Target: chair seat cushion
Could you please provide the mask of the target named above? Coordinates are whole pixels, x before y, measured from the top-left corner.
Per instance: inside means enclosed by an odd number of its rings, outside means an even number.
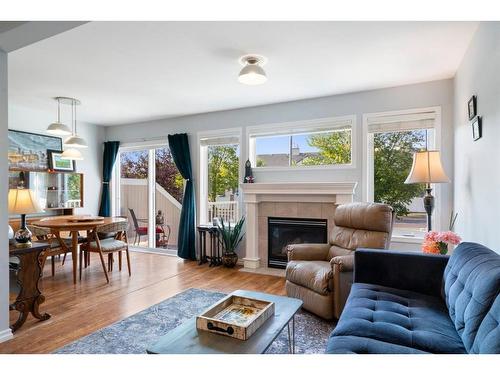
[[[147,234],[148,228],[146,227],[138,227],[137,230],[138,233],[141,234]],[[156,227],[156,233],[163,233],[163,229],[160,227]]]
[[[369,284],[355,283],[352,288],[344,310],[337,326],[331,334],[327,347],[327,353],[416,353],[420,352],[437,353],[466,353],[463,343],[456,330],[449,316],[444,301],[437,297],[429,296],[414,292]]]
[[[286,274],[286,279],[291,282],[309,289],[326,296],[333,288],[332,283],[332,269],[330,263],[326,261],[291,261],[287,263]]]
[[[102,252],[109,252],[116,251],[121,249],[125,249],[128,245],[126,243],[120,240],[117,240],[113,238],[107,238],[109,239],[100,240],[100,244]],[[95,241],[93,241],[88,244],[91,250],[99,250]]]

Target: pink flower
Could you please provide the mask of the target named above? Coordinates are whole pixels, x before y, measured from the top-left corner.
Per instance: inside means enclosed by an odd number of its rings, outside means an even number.
[[[425,234],[424,240],[430,242],[442,242],[450,244],[457,245],[461,242],[461,238],[455,233],[451,231],[439,232],[434,231],[430,231]]]

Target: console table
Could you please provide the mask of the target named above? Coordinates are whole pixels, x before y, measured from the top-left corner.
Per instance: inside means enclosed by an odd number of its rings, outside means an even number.
[[[36,318],[42,321],[49,319],[51,316],[47,313],[43,314],[39,312],[39,306],[46,300],[39,288],[39,281],[42,275],[41,260],[41,253],[50,247],[49,243],[44,242],[34,242],[31,247],[25,248],[17,248],[14,244],[9,244],[9,255],[19,259],[19,265],[16,271],[16,277],[17,283],[20,289],[16,298],[15,302],[9,305],[9,310],[15,310],[20,312],[19,319],[10,327],[13,333],[22,326],[30,313]]]

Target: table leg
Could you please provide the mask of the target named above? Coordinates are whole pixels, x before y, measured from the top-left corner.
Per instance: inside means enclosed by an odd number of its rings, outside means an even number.
[[[20,328],[26,320],[30,312],[36,318],[42,321],[49,319],[51,316],[46,313],[40,314],[39,307],[45,300],[45,299],[40,290],[38,284],[42,274],[40,251],[36,251],[18,256],[20,263],[19,270],[17,275],[18,283],[21,289],[14,303],[8,307],[11,310],[16,310],[20,312],[20,314],[16,322],[10,327],[13,332]]]
[[[291,321],[287,323],[288,333],[289,354],[295,354],[295,317],[292,317]]]
[[[72,238],[72,246],[71,250],[72,254],[73,276],[73,283],[76,284],[77,274],[77,268],[78,248],[78,231],[73,231],[71,232]]]

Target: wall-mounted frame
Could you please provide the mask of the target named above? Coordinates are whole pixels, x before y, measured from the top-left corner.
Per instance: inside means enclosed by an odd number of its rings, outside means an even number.
[[[477,97],[474,95],[469,99],[468,104],[468,116],[469,120],[472,120],[477,114]]]
[[[482,137],[482,121],[480,116],[477,116],[471,124],[472,128],[472,132],[474,141],[476,141]]]
[[[48,169],[48,159],[47,150],[50,149],[60,151],[62,151],[62,138],[14,130],[9,129],[8,133],[9,145],[8,152],[9,170],[45,171]]]
[[[71,172],[75,172],[76,166],[74,160],[61,159],[62,151],[47,149],[48,161],[48,166],[49,170],[58,171]]]

